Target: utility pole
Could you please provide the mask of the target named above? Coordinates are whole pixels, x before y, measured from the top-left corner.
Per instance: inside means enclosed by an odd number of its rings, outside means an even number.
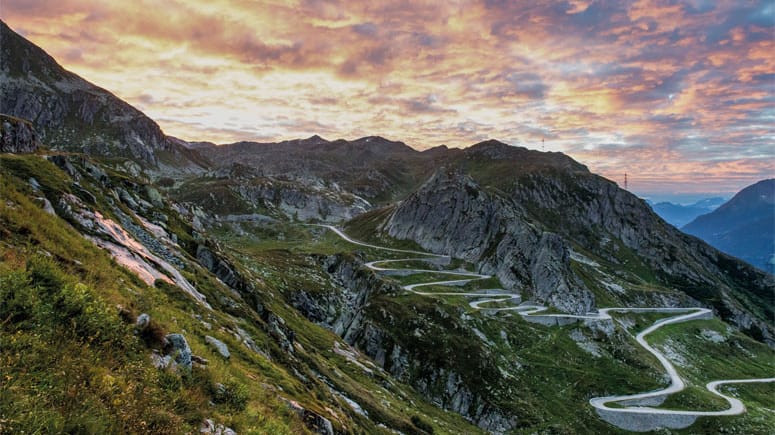
[[[545,152],[545,138],[542,137],[542,152]]]
[[[627,174],[625,171],[624,178],[624,189],[627,190],[628,190],[628,179]]]

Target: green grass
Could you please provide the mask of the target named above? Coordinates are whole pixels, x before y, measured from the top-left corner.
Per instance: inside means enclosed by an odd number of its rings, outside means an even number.
[[[429,272],[424,272],[422,273],[417,273],[404,276],[394,275],[389,276],[388,278],[397,282],[402,285],[408,285],[413,284],[434,282],[443,281],[453,281],[471,279],[476,279],[476,277],[456,275],[451,275]]]
[[[393,278],[373,281],[378,287],[363,309],[363,322],[382,330],[386,352],[398,345],[410,363],[399,381],[377,369],[361,355],[356,364],[332,350],[342,339],[326,328],[311,323],[287,303],[300,290],[316,298],[339,297],[343,289],[321,267],[326,257],[337,253],[343,261],[406,257],[400,254],[349,244],[324,228],[288,224],[238,224],[247,234],[239,236],[226,225],[215,233],[219,243],[207,242],[218,254],[229,260],[235,271],[254,285],[254,291],[234,292],[196,264],[192,257],[202,239],[195,239],[189,224],[170,209],[154,210],[169,215],[168,227],[181,241],[186,267],[183,272],[216,309],[208,312],[171,285],[146,286],[58,218],[48,215],[30,200],[26,179],[34,175],[51,201],[73,188],[66,174],[34,157],[5,157],[12,170],[0,174],[0,328],[0,432],[124,432],[134,430],[177,433],[195,430],[203,418],[212,418],[242,433],[305,433],[304,425],[279,397],[292,399],[330,419],[337,430],[365,433],[387,433],[378,422],[408,434],[433,428],[434,433],[479,433],[478,429],[455,414],[428,403],[428,397],[448,407],[445,378],[433,374],[455,372],[474,395],[476,403],[497,407],[517,417],[516,433],[620,433],[600,420],[586,402],[595,395],[636,393],[663,387],[662,371],[657,361],[636,344],[631,335],[664,315],[620,315],[634,323],[629,332],[619,329],[610,337],[576,324],[563,327],[545,327],[527,322],[514,312],[485,313],[468,308],[469,298],[384,292]],[[685,408],[718,406],[703,390],[705,382],[716,378],[751,377],[773,372],[773,351],[714,320],[667,326],[650,336],[657,347],[669,338],[695,364],[681,369],[692,387],[669,399],[668,405]],[[164,332],[184,332],[194,353],[210,360],[206,368],[197,368],[189,375],[155,369],[148,363],[153,343],[137,339],[127,321],[118,315],[118,304],[133,315],[146,311]],[[749,413],[728,419],[702,419],[690,429],[712,433],[714,425],[743,433],[759,433],[772,425],[771,385],[728,386],[745,401]],[[284,320],[287,328],[296,332],[294,355],[283,352],[256,308],[257,304]],[[577,327],[601,349],[602,357],[592,357],[569,337]],[[473,281],[464,287],[424,287],[422,290],[459,291],[501,287],[496,279]],[[329,386],[355,400],[370,414],[368,418],[357,414],[330,392]],[[233,356],[226,361],[204,342],[209,334],[226,343]],[[402,283],[465,278],[429,273],[394,279]],[[245,330],[269,359],[248,349],[233,335],[238,327]],[[701,337],[706,328],[725,334],[727,341],[716,344]],[[98,196],[99,188],[86,180],[81,184]],[[121,173],[109,173],[114,183],[123,183]],[[380,216],[373,216],[361,228],[371,228]],[[96,208],[110,207],[99,195]],[[374,278],[373,272],[361,269],[359,276]],[[473,267],[460,261],[450,267]],[[641,278],[632,278],[635,291]]]
[[[262,250],[261,264],[251,261],[251,265],[268,273],[265,282],[256,281],[265,307],[279,314],[297,334],[296,339],[302,345],[294,360],[288,359],[261,327],[261,322],[243,300],[198,267],[189,265],[183,272],[219,311],[206,312],[176,287],[158,283],[158,288],[148,287],[56,217],[47,214],[29,200],[26,178],[35,176],[52,202],[71,187],[68,176],[38,157],[8,157],[14,172],[1,174],[2,196],[0,219],[2,232],[0,276],[10,279],[24,271],[28,260],[41,252],[50,258],[57,275],[74,284],[64,287],[80,298],[86,288],[102,311],[110,314],[111,321],[98,317],[83,324],[97,326],[84,329],[69,315],[63,320],[41,315],[34,318],[67,323],[76,331],[72,338],[35,333],[15,332],[0,367],[8,393],[3,395],[0,417],[3,431],[49,431],[127,432],[130,424],[158,433],[183,431],[195,428],[205,416],[245,433],[304,433],[304,425],[264,384],[332,419],[335,427],[361,427],[369,433],[382,433],[375,420],[411,434],[415,429],[405,409],[437,428],[437,433],[450,433],[461,427],[478,432],[458,417],[426,403],[408,387],[382,389],[378,383],[388,383],[387,378],[366,376],[351,364],[330,353],[337,336],[310,323],[285,304],[271,301],[281,292],[299,284],[314,289],[320,287],[320,265],[312,258],[283,249]],[[114,306],[121,305],[132,313],[148,312],[163,331],[184,331],[194,353],[211,360],[206,369],[195,368],[191,376],[158,371],[150,366],[150,350],[133,335],[130,327],[118,320]],[[32,298],[36,284],[18,278],[22,290],[3,293],[3,299],[13,301],[14,316],[4,315],[3,327],[20,328],[31,315],[24,310],[41,309],[41,302]],[[192,315],[199,313],[214,327],[235,330],[235,319],[223,313],[225,295],[238,304],[239,326],[248,331],[258,346],[273,356],[273,362],[248,350],[231,335],[208,329]],[[371,420],[355,414],[340,400],[333,418],[326,409],[338,401],[310,371],[325,373],[335,387],[363,405],[370,412]],[[127,393],[106,401],[99,389],[78,387],[74,402],[53,394],[50,402],[36,399],[50,389],[63,394],[74,391],[68,382],[84,382],[98,387],[103,380]],[[119,347],[91,344],[95,352],[84,351],[85,343],[78,337],[98,331],[102,325],[120,325]],[[340,252],[339,244],[351,247],[326,230],[315,232],[306,227],[300,231],[300,246],[304,237],[318,238],[319,251]],[[170,210],[164,210],[169,218],[169,225],[189,254],[196,250],[190,227]],[[226,362],[204,343],[204,335],[215,335],[229,346],[233,357]],[[55,361],[62,362],[64,377],[52,380],[48,374]],[[86,178],[81,185],[97,194],[102,192]],[[138,396],[147,394],[159,399],[139,403]],[[308,381],[300,382],[290,368],[305,375]],[[227,386],[225,392],[214,387],[219,382]],[[120,173],[111,175],[119,183]],[[96,206],[107,207],[101,199]],[[90,363],[96,373],[86,369]]]
[[[350,237],[368,243],[396,249],[412,250],[422,252],[427,251],[412,240],[402,240],[394,239],[378,229],[382,224],[386,222],[393,210],[393,206],[388,206],[383,208],[375,209],[357,216],[349,221],[345,223],[344,230]],[[403,254],[404,258],[408,254]]]
[[[461,269],[475,273],[473,270],[474,266],[471,264],[459,259],[453,259],[447,264],[439,264],[435,262],[436,258],[432,257],[427,257],[429,261],[417,260],[393,261],[386,263],[377,263],[376,266],[384,268],[397,269],[408,269],[431,270],[439,270],[458,271]]]
[[[650,342],[659,348],[667,344],[688,363],[678,367],[679,372],[691,385],[689,392],[675,395],[666,401],[665,407],[717,410],[728,408],[726,402],[706,390],[705,383],[722,379],[743,379],[772,377],[775,372],[775,351],[764,345],[729,327],[718,319],[695,321],[664,326],[650,336]],[[775,417],[771,411],[775,394],[775,383],[763,384],[732,384],[722,387],[722,391],[742,400],[747,411],[744,415],[712,419],[702,417],[695,426],[682,432],[689,433],[711,433],[722,430],[744,433],[768,433],[775,424]],[[709,330],[725,338],[722,342],[715,342],[709,339]]]
[[[627,332],[620,330],[612,337],[602,337],[594,331],[588,333],[602,350],[603,356],[597,359],[583,351],[568,336],[569,331],[577,326],[547,328],[524,322],[518,314],[505,312],[488,315],[467,307],[470,298],[455,296],[423,296],[404,293],[398,296],[380,295],[372,298],[368,308],[369,319],[384,328],[390,338],[430,367],[445,368],[460,373],[476,392],[520,416],[517,433],[548,431],[552,433],[575,433],[578,428],[598,432],[615,433],[619,432],[600,420],[586,403],[590,397],[609,394],[632,394],[664,387],[663,372],[657,360],[633,341],[634,334],[661,318],[672,316],[664,313],[614,314],[617,318],[629,320],[632,324]],[[366,249],[323,236],[310,244],[310,240],[274,241],[273,249],[284,245],[290,248],[286,253],[289,258],[311,252],[360,251],[367,260],[387,257],[386,252]],[[718,405],[718,399],[706,394],[703,383],[690,382],[691,387],[681,394],[671,397],[666,405],[690,410],[697,406],[712,409]],[[494,278],[489,280],[475,280],[463,287],[425,286],[422,291],[462,291],[500,287],[498,280]],[[637,270],[627,276],[626,287],[647,296],[661,292],[643,284],[652,276],[645,276]],[[405,284],[457,278],[429,272],[402,277],[386,276],[385,280]],[[388,267],[425,267],[422,262],[411,261],[381,265]],[[252,255],[262,258],[272,251],[253,245]],[[428,389],[430,396],[441,395],[442,385],[429,384]],[[472,325],[487,336],[489,344],[469,332]],[[427,372],[415,370],[409,374],[409,379],[423,379]],[[460,312],[465,312],[472,320],[460,322]],[[373,216],[371,221],[363,224],[362,228],[369,228],[377,219]],[[757,428],[743,417],[744,427]],[[510,375],[504,379],[499,368],[504,368]],[[618,297],[611,297],[608,302],[619,305]],[[522,368],[513,370],[513,361],[518,361]],[[479,356],[475,362],[465,356],[474,354]],[[348,235],[358,232],[348,227]],[[505,332],[508,339],[504,341],[500,332]],[[596,273],[581,265],[592,276]],[[719,357],[717,363],[722,365],[723,358]],[[595,291],[610,293],[602,288]],[[603,264],[609,270],[613,265]]]
[[[368,310],[369,318],[383,327],[391,338],[429,366],[455,370],[466,378],[476,373],[479,378],[467,382],[474,390],[521,416],[518,432],[530,433],[537,430],[571,433],[581,425],[595,431],[618,432],[601,421],[587,405],[588,398],[596,395],[637,393],[664,387],[661,367],[655,359],[636,344],[630,334],[618,333],[610,343],[608,338],[595,339],[605,356],[595,359],[583,351],[566,335],[572,327],[546,328],[524,322],[517,314],[503,312],[488,316],[467,307],[468,298],[457,296],[440,296],[428,297],[404,293],[399,296],[379,295],[372,299]],[[260,259],[282,246],[289,248],[285,255],[289,258],[309,252],[360,251],[369,260],[389,257],[385,251],[365,249],[325,235],[313,241],[307,232],[304,238],[277,240],[262,246],[245,243],[244,249]],[[403,284],[456,279],[457,277],[429,272],[401,277],[386,275],[385,279]],[[421,291],[467,291],[484,288],[498,288],[500,283],[493,278],[488,280],[476,280],[462,287],[428,286]],[[644,315],[624,315],[633,322],[632,333],[646,327],[666,314],[649,313]],[[485,344],[457,319],[461,310],[472,316],[475,327],[484,333],[492,344]],[[513,360],[519,361],[523,368],[511,373],[512,378],[502,378],[497,367]],[[367,238],[366,232],[380,217],[378,213],[359,223],[362,233],[359,238],[376,243],[381,241]],[[679,401],[686,403],[708,399],[699,391],[692,388]],[[424,262],[408,261],[381,265],[390,268],[409,267],[427,268]],[[421,370],[410,373],[409,378],[421,379],[428,374]],[[441,394],[441,386],[429,385],[430,395]],[[347,226],[348,235],[356,235],[357,227]],[[506,331],[509,340],[503,342],[500,331]],[[465,356],[473,354],[480,356],[475,362]],[[551,408],[542,407],[543,403],[554,403]],[[447,354],[447,348],[456,350]],[[712,401],[704,404],[713,407]],[[289,282],[288,289],[295,287]]]
[[[226,226],[214,230],[212,234],[229,246],[228,247],[241,255],[250,256],[262,256],[269,251],[283,251],[291,255],[306,255],[310,254],[329,255],[345,252],[350,252],[362,256],[364,261],[371,261],[383,259],[396,259],[405,258],[407,254],[362,246],[348,242],[324,227],[283,222],[262,224],[240,224],[240,229],[246,234],[236,234],[230,227]]]
[[[4,379],[0,384],[0,431],[36,433],[78,431],[106,433],[133,432],[177,433],[197,427],[204,417],[212,418],[243,432],[263,432],[269,428],[278,433],[298,433],[304,427],[296,416],[285,411],[285,406],[246,375],[255,372],[256,365],[244,363],[238,356],[228,365],[220,366],[204,343],[204,326],[188,314],[198,306],[180,291],[147,287],[132,274],[117,266],[106,253],[98,249],[61,220],[44,212],[27,197],[24,183],[3,173],[0,177],[0,222],[3,234],[0,250],[0,325],[2,331],[0,369]],[[212,362],[207,370],[195,369],[191,376],[160,371],[150,365],[150,349],[137,340],[131,329],[118,315],[118,304],[130,313],[147,312],[166,331],[185,331],[194,353],[208,357]],[[247,388],[248,401],[243,411],[228,406],[211,409],[207,403],[212,399],[213,384],[222,380],[239,379]],[[264,360],[264,373],[276,373],[285,380],[292,378],[283,370]],[[67,179],[58,169],[40,166],[61,182]],[[228,317],[219,314],[211,322],[229,324]],[[251,327],[258,343],[262,343],[261,334]],[[45,174],[33,172],[38,180],[46,180]],[[57,187],[53,182],[45,188],[54,193]],[[229,342],[239,355],[239,343]]]

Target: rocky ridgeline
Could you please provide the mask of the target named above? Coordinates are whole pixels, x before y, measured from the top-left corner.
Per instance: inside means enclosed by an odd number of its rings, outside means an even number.
[[[32,125],[29,121],[6,115],[0,114],[0,152],[13,153],[31,153],[36,151],[40,145],[37,135]]]
[[[625,270],[634,266],[621,256],[619,243],[632,251],[648,270],[652,271],[661,285],[679,289],[696,299],[712,305],[724,319],[770,345],[775,345],[775,328],[772,324],[753,317],[745,307],[752,298],[766,310],[765,317],[772,319],[773,293],[775,278],[745,263],[737,261],[695,238],[682,233],[658,217],[644,201],[608,180],[592,174],[550,173],[533,173],[519,180],[514,186],[512,196],[534,221],[541,221],[543,225],[550,225],[564,238],[577,243],[587,250]]]
[[[269,143],[241,142],[218,146],[198,144],[196,150],[222,168],[240,166],[242,171],[252,172],[262,176],[309,186],[325,184],[328,190],[339,192],[343,190],[371,200],[377,197],[392,196],[405,189],[401,185],[412,184],[416,173],[421,173],[410,168],[426,161],[428,156],[413,149],[405,144],[374,136],[361,138],[353,141],[339,140],[330,142],[317,135],[306,139]]]
[[[568,247],[561,237],[530,223],[521,207],[506,198],[485,191],[472,178],[457,171],[441,169],[418,190],[398,205],[384,224],[382,230],[394,238],[414,241],[431,252],[447,254],[481,265],[479,272],[497,276],[505,286],[534,296],[537,301],[551,305],[570,313],[586,313],[594,307],[594,296],[571,271]]]
[[[100,156],[129,158],[151,166],[158,166],[157,151],[167,151],[175,153],[180,166],[192,166],[189,153],[178,140],[166,136],[155,122],[138,110],[106,90],[98,87],[61,67],[51,56],[10,29],[4,22],[0,21],[0,96],[0,112],[30,120],[34,123],[42,141],[52,148],[81,151]]]
[[[695,238],[685,235],[656,216],[646,203],[610,181],[580,169],[569,170],[561,166],[538,162],[546,169],[517,174],[497,188],[483,187],[478,183],[476,171],[471,175],[459,167],[440,169],[416,191],[397,204],[378,229],[397,239],[413,241],[431,252],[451,255],[479,265],[479,272],[497,276],[503,285],[537,301],[577,315],[595,309],[595,298],[571,267],[572,246],[580,246],[616,267],[617,273],[653,281],[655,285],[680,290],[695,300],[712,305],[722,317],[754,337],[771,345],[775,344],[775,327],[762,319],[771,317],[773,277],[735,260]],[[762,307],[763,315],[758,318],[745,308],[753,300]]]
[[[254,180],[249,183],[240,183],[234,187],[234,191],[250,204],[257,204],[262,203],[279,211],[287,217],[302,221],[309,221],[338,222],[351,219],[367,210],[371,207],[369,203],[358,197],[351,194],[302,183],[279,182],[274,180],[263,180],[259,183]]]

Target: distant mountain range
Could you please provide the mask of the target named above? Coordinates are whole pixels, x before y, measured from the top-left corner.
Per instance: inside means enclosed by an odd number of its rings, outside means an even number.
[[[743,189],[730,200],[714,211],[698,217],[681,229],[685,232],[699,237],[718,249],[742,259],[755,266],[772,273],[775,265],[775,179],[768,179],[756,183]]]
[[[721,197],[712,197],[703,199],[692,204],[686,205],[678,204],[670,202],[661,202],[655,203],[651,201],[646,201],[656,213],[667,222],[678,228],[682,227],[701,215],[709,213],[714,210],[727,200]]]

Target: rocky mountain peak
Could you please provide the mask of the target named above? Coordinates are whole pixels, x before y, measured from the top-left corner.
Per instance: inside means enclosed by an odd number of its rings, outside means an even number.
[[[775,271],[775,179],[766,179],[758,182],[743,189],[727,202],[712,212],[699,216],[681,229],[685,232],[697,236],[724,252],[738,257],[763,270],[771,272]]]
[[[418,152],[403,142],[390,140],[379,136],[367,136],[350,142],[357,147],[362,147],[378,154],[388,153],[405,154],[417,154]]]
[[[538,300],[572,313],[584,313],[594,308],[594,296],[570,269],[569,247],[561,237],[554,233],[542,230],[530,223],[521,207],[510,200],[484,189],[469,175],[456,168],[445,167],[438,170],[415,192],[397,206],[385,223],[383,229],[393,238],[414,241],[427,250],[480,264],[479,272],[495,275],[508,288],[524,292]]]
[[[731,199],[717,209],[718,213],[737,213],[754,211],[754,209],[767,208],[771,211],[775,210],[775,178],[760,181],[743,189],[739,192]]]
[[[0,65],[0,73],[12,77],[26,77],[34,76],[47,82],[58,82],[67,80],[76,81],[77,76],[62,69],[54,59],[43,50],[25,39],[16,33],[0,19],[0,39],[2,43],[0,47],[2,54],[3,61]]]
[[[474,152],[491,152],[495,158],[500,152],[504,152],[510,148],[514,148],[527,149],[523,147],[516,147],[494,139],[489,139],[475,144],[468,149]]]
[[[147,166],[156,167],[159,163],[157,153],[161,151],[177,154],[173,165],[196,166],[188,154],[179,152],[182,146],[165,135],[157,124],[138,110],[106,90],[96,86],[66,70],[40,48],[12,30],[0,20],[0,96],[0,112],[32,121],[42,142],[55,149],[82,151],[98,156],[130,158]]]
[[[312,143],[328,143],[329,141],[320,136],[316,134],[306,139],[304,139],[304,141]]]

